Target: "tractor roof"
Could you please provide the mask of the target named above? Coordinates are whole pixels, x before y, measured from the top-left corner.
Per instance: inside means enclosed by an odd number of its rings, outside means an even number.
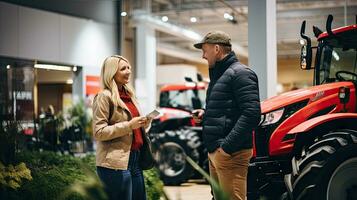
[[[185,90],[190,90],[195,89],[195,84],[193,83],[187,83],[183,84],[175,84],[167,85],[163,86],[160,90],[162,92],[170,91]],[[203,83],[199,83],[198,82],[197,89],[201,90],[205,89],[205,84]]]
[[[357,24],[353,24],[355,25],[346,26],[334,29],[331,31],[335,34],[338,35],[342,33],[347,32],[354,30],[356,31],[357,29]],[[321,40],[329,37],[329,34],[326,32],[324,32],[320,34],[318,38],[319,42]]]

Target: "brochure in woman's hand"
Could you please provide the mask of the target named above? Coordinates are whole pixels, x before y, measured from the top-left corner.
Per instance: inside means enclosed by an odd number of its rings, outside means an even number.
[[[161,113],[159,111],[155,109],[156,110],[154,110],[146,115],[147,118],[149,118],[153,119],[159,115]]]

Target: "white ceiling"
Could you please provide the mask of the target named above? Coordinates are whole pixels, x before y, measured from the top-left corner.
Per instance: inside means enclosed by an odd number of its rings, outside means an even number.
[[[223,30],[231,35],[233,43],[246,49],[248,46],[248,1],[246,0],[152,0],[151,2],[145,1],[144,5],[139,5],[138,1],[135,3],[131,4],[131,10],[141,6],[151,9],[151,14],[158,17],[167,16],[169,20],[166,22],[183,28],[192,30],[202,35],[212,30]],[[325,25],[328,14],[332,14],[334,17],[333,27],[343,26],[345,19],[345,4],[346,6],[346,16],[347,24],[356,24],[357,0],[283,0],[277,0],[277,31],[278,57],[296,57],[300,54],[299,38],[300,27],[303,20],[307,20],[307,33],[313,37],[312,25],[318,26],[321,30],[325,30]],[[199,53],[192,46],[193,41],[170,34],[160,32],[157,34],[158,38],[158,46],[171,46],[171,48],[180,49],[182,53],[187,55],[187,51],[195,53]],[[231,23],[223,18],[224,12],[231,13],[235,13],[237,20],[236,24]],[[197,17],[197,23],[190,22],[190,17]]]

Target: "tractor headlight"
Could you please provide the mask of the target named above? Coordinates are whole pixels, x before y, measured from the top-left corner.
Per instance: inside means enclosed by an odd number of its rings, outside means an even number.
[[[264,114],[265,115],[261,115],[261,119],[260,126],[264,126],[273,124],[279,121],[283,115],[284,111],[284,108],[278,110],[276,110],[272,112]]]

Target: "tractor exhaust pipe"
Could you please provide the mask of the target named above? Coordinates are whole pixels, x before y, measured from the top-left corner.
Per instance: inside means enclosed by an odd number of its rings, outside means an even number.
[[[326,22],[326,30],[329,36],[335,36],[335,35],[332,31],[331,27],[333,19],[333,17],[330,13],[330,16],[329,14]]]

